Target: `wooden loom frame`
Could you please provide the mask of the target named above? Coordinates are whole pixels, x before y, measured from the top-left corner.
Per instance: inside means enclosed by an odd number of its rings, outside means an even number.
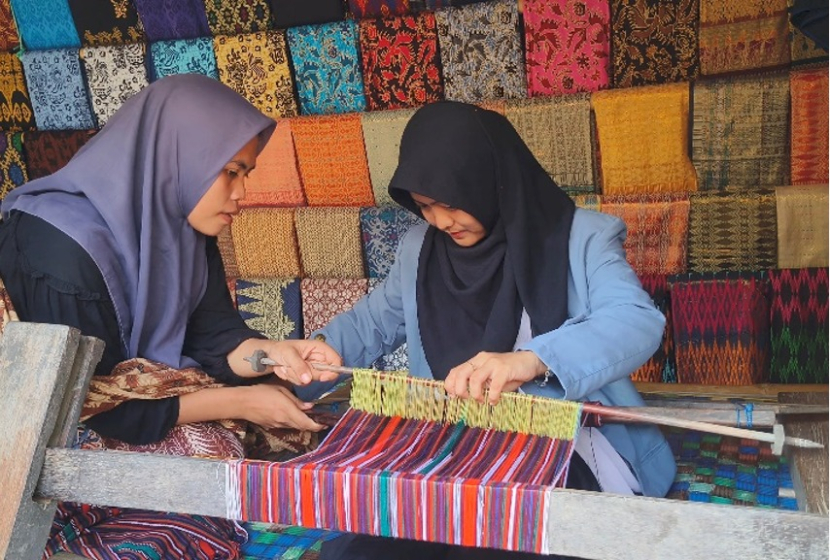
[[[89,451],[65,449],[72,436],[89,381],[102,352],[102,343],[66,326],[16,322],[9,324],[0,340],[0,419],[8,434],[0,443],[0,558],[11,560],[40,559],[56,507],[54,500],[226,517],[225,461],[110,451]],[[552,491],[548,530],[553,553],[597,560],[706,560],[740,557],[744,560],[797,560],[828,559],[828,517],[824,514],[729,506],[640,497],[629,497],[564,489]],[[813,450],[821,460],[827,461],[827,450]],[[798,497],[801,508],[804,503],[804,495]],[[187,477],[169,475],[187,472]]]

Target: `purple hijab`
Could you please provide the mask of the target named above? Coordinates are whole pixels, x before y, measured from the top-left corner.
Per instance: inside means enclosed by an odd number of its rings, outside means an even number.
[[[174,75],[158,80],[128,100],[99,133],[92,138],[65,167],[51,175],[29,182],[7,194],[0,209],[4,218],[14,209],[42,218],[70,236],[89,253],[101,271],[117,313],[122,343],[127,357],[143,357],[179,368],[193,366],[195,362],[181,354],[188,319],[204,294],[207,282],[206,237],[192,229],[186,218],[217,177],[224,166],[250,140],[258,135],[260,152],[276,124],[228,86],[202,75]]]

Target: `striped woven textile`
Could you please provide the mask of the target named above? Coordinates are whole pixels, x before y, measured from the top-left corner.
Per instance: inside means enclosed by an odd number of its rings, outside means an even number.
[[[795,268],[826,267],[829,263],[830,244],[828,240],[828,231],[830,231],[830,219],[828,215],[828,184],[779,187],[775,191],[778,249],[777,269]]]
[[[142,42],[122,45],[85,47],[79,51],[90,93],[92,107],[99,128],[103,127],[107,121],[122,105],[126,100],[148,85],[147,73],[145,63],[145,46]]]
[[[627,259],[637,274],[675,274],[685,272],[687,265],[687,243],[689,227],[689,198],[687,193],[664,194],[616,196],[602,196],[602,212],[617,216],[625,222],[628,232],[624,243]]]
[[[810,383],[827,384],[830,365],[828,358],[828,342],[830,338],[828,330],[828,268],[803,268],[788,270],[769,270],[771,289],[770,307],[771,371],[770,381],[786,383]]]
[[[323,327],[336,315],[352,308],[357,301],[367,293],[368,282],[367,278],[302,278],[300,286],[302,305],[304,337],[308,338],[314,331]]]
[[[416,109],[403,109],[386,111],[366,112],[361,114],[361,124],[375,204],[379,206],[395,205],[388,193],[388,185],[397,167],[400,149],[400,142],[404,128]]]
[[[25,146],[25,165],[30,181],[50,174],[62,168],[75,154],[97,131],[91,130],[77,131],[70,130],[66,131],[32,131],[23,133],[22,142]]]
[[[688,155],[688,137],[689,83],[598,91],[592,94],[591,101],[596,117],[601,156],[599,165],[602,175],[602,193],[608,195],[697,190],[695,170]]]
[[[445,95],[446,99],[473,103],[489,99],[504,98],[525,98],[527,90],[521,40],[518,29],[519,17],[517,3],[510,0],[495,0],[436,11],[441,62],[443,67]]]
[[[240,35],[214,37],[214,43],[219,79],[243,96],[264,113],[273,118],[296,116],[298,109],[293,93],[293,87],[284,32],[278,30]]]
[[[565,2],[554,3],[544,0],[525,0],[523,8],[526,70],[529,97],[544,96],[596,91],[610,86],[610,10],[608,1],[596,0],[569,0]]]
[[[830,128],[828,124],[828,67],[791,70],[790,83],[792,104],[791,127],[791,180],[792,184],[828,183],[828,178],[828,136]]]
[[[11,11],[10,0],[0,0],[0,51],[12,52],[19,47],[19,35],[15,21]]]
[[[726,2],[719,0],[700,0],[699,42],[701,74],[712,75],[788,64],[790,60],[790,44],[788,32],[787,0],[733,0]]]
[[[699,72],[698,43],[698,24],[699,0],[677,0],[670,2],[659,0],[610,0],[611,20],[611,41],[613,84],[616,88],[694,80]]]
[[[11,7],[23,47],[27,50],[43,50],[65,48],[76,48],[82,46],[80,41],[67,0],[10,0]]]
[[[669,277],[671,293],[671,310],[677,369],[678,383],[730,385],[749,385],[768,381],[769,376],[770,312],[768,297],[769,287],[764,273],[739,273],[718,274],[692,274]]]
[[[300,173],[306,198],[309,206],[373,206],[374,202],[363,139],[360,114],[351,114],[296,118],[291,125]]]
[[[790,183],[789,158],[790,85],[787,73],[780,72],[736,77],[730,77],[698,81],[693,88],[692,160],[698,175],[699,190],[714,190],[742,186],[751,187],[784,185]]]
[[[238,271],[238,277],[265,278],[284,278],[301,276],[299,252],[294,225],[294,208],[243,208],[235,218],[231,226],[231,234]]]
[[[23,146],[21,133],[14,133],[6,132],[0,134],[0,201],[13,189],[23,184],[29,180],[23,154]]]
[[[150,44],[150,57],[151,81],[170,75],[193,73],[201,74],[215,79],[219,79],[213,42],[213,38],[202,37],[191,39],[169,40],[157,41]]]
[[[145,40],[143,29],[139,21],[136,8],[132,2],[115,2],[111,0],[68,0],[73,20],[81,42],[85,46],[100,46],[140,42]]]
[[[544,169],[559,186],[571,192],[594,192],[595,188],[592,148],[592,128],[590,100],[589,94],[577,94],[566,96],[537,98],[526,100],[508,100],[505,104],[505,114]]]
[[[372,365],[373,369],[385,371],[400,371],[409,369],[409,365],[407,343],[403,342],[399,347],[390,353],[382,356],[375,361]],[[383,278],[374,277],[370,277],[368,285],[368,293],[370,293],[375,289],[382,285]]]
[[[25,80],[22,63],[16,54],[8,52],[0,52],[0,129],[7,131],[31,130],[35,128],[34,114]]]
[[[775,268],[777,264],[776,202],[774,189],[762,189],[746,190],[742,189],[736,192],[719,192],[693,193],[690,198],[688,262],[688,269],[692,271],[705,272],[748,270],[754,271]]]
[[[409,13],[409,0],[348,0],[349,11],[356,19],[377,18],[389,18],[402,15]]]
[[[424,222],[412,213],[400,207],[393,207],[369,207],[360,209],[360,225],[363,255],[369,278],[382,278],[386,277],[394,261],[399,242],[412,225]]]
[[[435,16],[431,12],[417,15],[365,20],[359,22],[359,38],[367,109],[371,111],[408,108],[443,99],[443,84],[438,51],[438,41]]]
[[[275,340],[296,339],[303,337],[300,283],[299,278],[262,279],[238,278],[236,282],[236,304],[240,314],[248,326]]]
[[[202,38],[207,38],[211,36],[211,32],[207,20],[204,0],[177,0],[173,2],[166,0],[133,0],[148,40],[151,44],[157,41]]]
[[[365,274],[361,242],[360,219],[360,208],[321,207],[309,208],[297,208],[295,215],[296,230],[303,271],[307,277],[320,278],[339,278],[348,279],[364,278]]]
[[[667,276],[663,274],[642,274],[638,275],[644,290],[648,292],[657,308],[666,316],[666,324],[660,346],[649,360],[631,375],[632,381],[653,382],[676,382],[676,369],[673,345],[673,332],[671,322],[671,315],[670,296]]]
[[[204,0],[205,11],[212,36],[231,35],[237,35],[267,31],[270,27],[270,8],[267,0]]]
[[[257,206],[305,206],[306,202],[300,178],[292,132],[292,119],[281,119],[268,142],[257,158],[256,168],[249,175],[246,182],[246,197],[240,201],[240,207]]]

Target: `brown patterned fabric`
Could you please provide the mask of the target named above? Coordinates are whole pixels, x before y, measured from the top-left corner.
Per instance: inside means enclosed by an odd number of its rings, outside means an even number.
[[[25,80],[21,61],[15,54],[8,52],[0,52],[0,129],[7,131],[31,130],[35,128],[35,119]]]
[[[611,0],[611,43],[613,82],[615,88],[693,80],[698,74],[699,68],[697,26],[699,7],[698,0],[675,0],[668,2],[661,0]]]
[[[388,185],[397,166],[402,134],[405,127],[415,110],[410,109],[388,111],[366,112],[361,115],[361,124],[375,202],[376,206],[386,206],[395,204],[388,193]]]
[[[366,276],[361,243],[360,216],[360,208],[310,207],[297,209],[295,215],[296,229],[303,270],[306,277],[319,278],[361,278]]]
[[[306,204],[297,164],[290,119],[280,119],[274,132],[263,150],[257,158],[256,168],[249,175],[246,184],[246,197],[240,201],[240,207],[259,206],[302,206]]]
[[[217,238],[219,251],[221,256],[226,277],[231,279],[239,277],[239,271],[232,237],[230,228],[224,227]]]
[[[777,269],[828,267],[830,248],[828,237],[830,230],[830,221],[827,216],[830,201],[827,184],[777,187],[775,191],[778,243],[778,254]]]
[[[270,8],[266,0],[204,0],[208,24],[212,35],[216,36],[225,35],[235,35],[265,31],[269,29],[269,21],[271,17]]]
[[[289,208],[244,208],[235,218],[231,226],[231,234],[238,267],[239,277],[275,278],[301,276],[300,262],[294,224],[294,210]]]
[[[10,0],[0,0],[0,51],[6,51],[10,52],[16,49],[19,45],[19,39],[17,27],[11,11]]]
[[[336,315],[352,308],[357,301],[367,293],[368,287],[368,279],[364,278],[344,279],[320,278],[304,278],[301,283],[301,290],[303,305],[303,312],[304,334],[307,339],[312,332],[323,327]]]
[[[95,134],[96,130],[73,131],[63,130],[61,131],[33,131],[23,133],[23,138],[26,166],[30,181],[50,174],[62,168],[89,139]]]
[[[828,161],[830,154],[828,147],[828,136],[830,129],[828,122],[828,113],[830,109],[828,102],[828,67],[814,69],[793,69],[790,73],[790,90],[792,103],[791,126],[791,183],[796,184],[827,183],[830,179],[828,175]]]
[[[0,335],[1,337],[6,325],[12,321],[18,321],[19,319],[13,305],[10,297],[1,278],[0,279]]]
[[[670,301],[670,296],[667,276],[660,274],[646,274],[638,276],[643,288],[650,295],[655,306],[659,310],[666,316],[666,322],[662,339],[660,346],[651,358],[631,375],[632,382],[676,382],[676,372],[674,362],[674,356]]]

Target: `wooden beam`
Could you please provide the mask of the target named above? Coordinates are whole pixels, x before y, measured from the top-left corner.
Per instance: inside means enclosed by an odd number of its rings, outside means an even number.
[[[782,392],[828,392],[828,384],[772,384],[768,383],[762,384],[738,386],[731,386],[696,384],[641,382],[634,382],[638,391],[644,395],[669,395],[706,397],[727,399],[732,398],[760,401],[764,400],[774,403],[778,403],[778,394]]]
[[[828,489],[830,482],[828,475],[828,449],[820,450],[798,449],[786,449],[786,455],[790,458],[793,481],[800,509],[828,516]],[[784,428],[788,435],[808,438],[828,446],[828,413],[809,416],[800,416],[784,419]],[[799,404],[828,404],[828,393],[824,391],[819,393],[793,392],[783,393],[778,397],[782,404],[798,403]]]

